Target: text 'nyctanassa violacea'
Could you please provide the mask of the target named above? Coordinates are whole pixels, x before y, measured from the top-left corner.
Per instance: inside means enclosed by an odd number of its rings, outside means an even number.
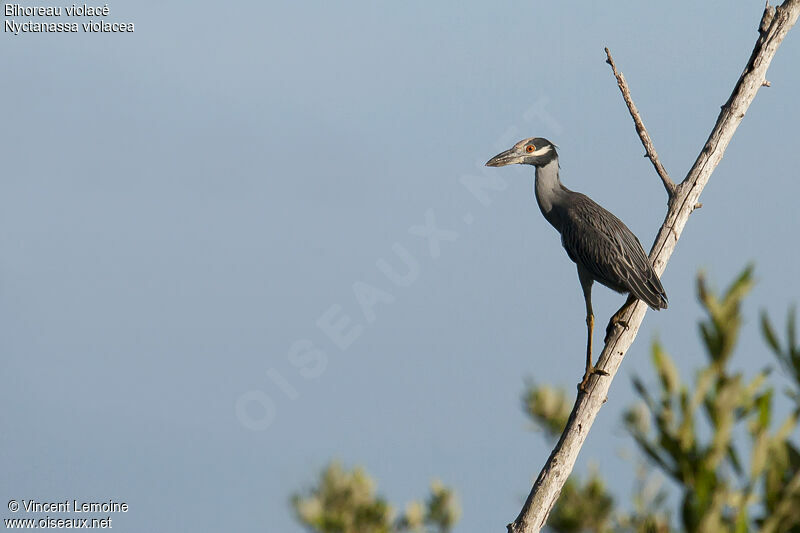
[[[614,215],[583,194],[571,191],[562,185],[559,176],[559,163],[555,145],[545,138],[529,138],[516,143],[512,148],[497,155],[487,162],[486,166],[499,167],[511,164],[526,164],[535,166],[535,195],[542,214],[561,235],[562,244],[571,260],[576,263],[586,305],[586,320],[588,331],[585,374],[579,386],[583,391],[591,374],[607,374],[593,366],[591,361],[594,320],[591,302],[591,290],[594,280],[620,293],[629,293],[629,298],[639,299],[655,310],[667,308],[667,296],[649,260],[636,236]],[[620,322],[616,314],[611,323]]]

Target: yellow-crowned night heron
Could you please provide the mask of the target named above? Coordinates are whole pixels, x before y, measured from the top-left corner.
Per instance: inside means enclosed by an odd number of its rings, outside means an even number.
[[[591,360],[594,320],[591,302],[591,290],[594,280],[620,293],[629,293],[629,300],[639,299],[655,310],[667,308],[667,296],[638,239],[617,217],[583,194],[571,191],[562,185],[559,176],[559,163],[555,145],[545,138],[529,138],[516,143],[512,148],[497,155],[487,162],[486,166],[499,167],[511,164],[526,164],[535,166],[535,195],[542,214],[561,235],[562,244],[571,260],[575,261],[586,304],[586,320],[588,331],[585,373],[579,387],[584,388],[591,374],[607,374],[592,365]],[[622,323],[616,314],[610,324]]]

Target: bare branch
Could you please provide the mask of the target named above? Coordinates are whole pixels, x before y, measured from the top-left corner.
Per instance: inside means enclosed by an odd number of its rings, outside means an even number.
[[[665,219],[650,253],[650,258],[657,273],[663,272],[690,215],[697,205],[700,194],[723,156],[725,150],[752,101],[765,80],[766,70],[787,33],[795,23],[800,13],[800,0],[787,0],[776,9],[767,4],[759,29],[759,36],[751,56],[730,97],[721,110],[714,128],[686,178],[676,187]],[[507,528],[509,533],[536,533],[543,527],[577,458],[579,452],[597,415],[607,396],[610,385],[627,351],[635,339],[647,309],[645,304],[638,301],[628,307],[621,318],[627,322],[628,328],[618,328],[612,331],[598,362],[598,367],[608,372],[609,376],[593,376],[588,383],[588,392],[579,394],[565,429],[537,479],[518,517]]]
[[[611,67],[618,85],[635,125],[637,132],[646,151],[646,155],[651,161],[655,169],[662,181],[670,199],[674,196],[675,192],[676,186],[669,176],[659,159],[652,141],[644,125],[638,110],[632,99],[631,94],[623,74],[618,71],[609,49],[606,46],[605,50],[607,57],[606,61]]]

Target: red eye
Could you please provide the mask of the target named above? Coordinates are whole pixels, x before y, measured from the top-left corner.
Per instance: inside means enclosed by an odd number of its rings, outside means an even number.
[[[527,145],[525,149],[527,153],[532,153],[535,151],[535,147],[532,145]]]

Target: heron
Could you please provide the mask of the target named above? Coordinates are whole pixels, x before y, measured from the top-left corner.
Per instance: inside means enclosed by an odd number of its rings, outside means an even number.
[[[666,309],[668,304],[667,296],[639,240],[620,219],[585,195],[568,189],[560,181],[557,147],[547,139],[535,137],[519,141],[511,148],[493,157],[485,165],[489,167],[500,167],[513,164],[526,164],[535,166],[535,197],[543,216],[560,233],[562,244],[571,260],[575,263],[585,302],[588,335],[585,373],[578,387],[584,392],[591,374],[608,375],[605,371],[592,365],[592,342],[594,319],[591,301],[592,286],[595,281],[619,293],[629,293],[627,303],[612,317],[607,333],[618,324],[627,327],[620,315],[628,304],[639,299],[655,310]]]

